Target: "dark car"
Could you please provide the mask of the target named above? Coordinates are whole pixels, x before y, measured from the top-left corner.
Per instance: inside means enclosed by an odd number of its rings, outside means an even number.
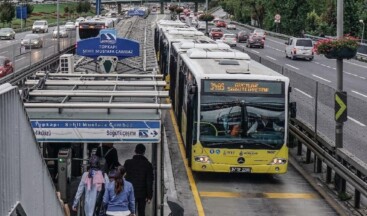
[[[247,42],[247,40],[249,37],[250,33],[247,31],[241,31],[237,33],[237,42],[239,43],[243,42]]]
[[[223,31],[219,28],[212,28],[209,33],[209,36],[213,39],[218,39],[222,38],[223,34]]]
[[[1,28],[0,31],[0,39],[7,39],[12,40],[10,39],[15,39],[15,34],[16,34],[14,30],[11,28]]]
[[[252,48],[253,47],[257,47],[264,48],[264,44],[265,40],[264,40],[263,36],[255,35],[256,34],[251,34],[248,39],[247,42],[246,47]]]
[[[8,74],[13,73],[13,67],[12,63],[8,58],[4,56],[0,56],[0,78],[3,77],[7,76]]]
[[[37,34],[27,34],[21,42],[21,45],[25,47],[26,48],[42,48],[43,46],[43,41],[41,37]]]

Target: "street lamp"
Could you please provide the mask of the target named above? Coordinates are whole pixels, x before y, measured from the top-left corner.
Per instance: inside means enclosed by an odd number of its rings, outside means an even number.
[[[361,43],[363,43],[364,33],[365,28],[365,24],[363,20],[362,19],[358,21],[361,23],[362,23],[363,26],[362,31]]]

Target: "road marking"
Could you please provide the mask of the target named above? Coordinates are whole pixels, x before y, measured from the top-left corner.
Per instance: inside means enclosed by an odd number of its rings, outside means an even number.
[[[363,79],[367,79],[365,77],[359,76],[359,75],[348,72],[344,71],[344,73],[349,75]]]
[[[310,98],[314,98],[312,96],[297,88],[295,88],[295,90],[301,93]]]
[[[361,65],[348,61],[344,61],[344,62],[357,66],[364,68],[366,68],[367,70],[367,66]]]
[[[261,52],[256,51],[251,49],[251,53],[252,52],[259,54]]]
[[[317,199],[321,198],[316,194],[310,193],[246,193],[226,192],[208,192],[204,191],[199,193],[201,197],[220,198],[256,198],[275,199]]]
[[[311,75],[322,80],[330,83],[331,81],[321,77],[314,74]]]
[[[352,90],[352,92],[359,95],[367,98],[367,95],[365,95],[356,91]]]
[[[27,57],[22,57],[16,60],[14,61],[19,61],[26,58]]]
[[[280,45],[285,45],[285,42],[281,42],[277,41],[267,38],[266,37],[265,41],[271,41],[275,43],[282,44]]]
[[[277,60],[274,58],[269,56],[265,56],[273,60]]]
[[[297,70],[298,70],[300,69],[296,67],[288,64],[284,64],[286,65]]]
[[[366,125],[355,119],[351,117],[347,116],[347,118],[359,125],[363,127],[366,127]]]
[[[8,52],[9,51],[3,51],[5,52],[1,52],[0,54],[4,54]]]
[[[180,151],[182,159],[184,163],[185,168],[188,178],[191,188],[197,208],[198,212],[198,216],[205,216],[205,215],[202,203],[200,197],[195,181],[193,177],[193,173],[192,172],[188,166],[188,162],[185,155],[185,148],[179,132],[176,119],[174,115],[173,109],[171,107],[170,112],[170,113],[172,120],[172,122],[175,132],[179,146]]]
[[[51,48],[55,47],[53,46],[55,45],[48,47],[48,49]]]

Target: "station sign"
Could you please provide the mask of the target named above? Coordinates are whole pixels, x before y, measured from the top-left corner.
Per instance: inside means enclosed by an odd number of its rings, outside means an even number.
[[[102,120],[31,120],[31,124],[38,142],[77,142],[100,143],[106,142],[117,143],[153,143],[160,142],[161,138],[161,120],[125,120],[121,121],[109,120],[110,121]]]
[[[112,29],[105,29],[101,30],[99,36],[97,37],[81,40],[77,42],[77,49],[76,51],[77,55],[84,56],[96,59],[100,56],[116,56],[119,60],[130,57],[135,57],[140,55],[139,50],[139,43],[136,41],[123,38],[118,38],[117,35],[116,30]]]

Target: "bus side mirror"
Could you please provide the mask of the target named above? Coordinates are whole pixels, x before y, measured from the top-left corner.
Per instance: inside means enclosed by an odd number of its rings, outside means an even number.
[[[296,102],[292,102],[289,104],[290,116],[292,118],[296,118],[296,114],[297,110]]]

